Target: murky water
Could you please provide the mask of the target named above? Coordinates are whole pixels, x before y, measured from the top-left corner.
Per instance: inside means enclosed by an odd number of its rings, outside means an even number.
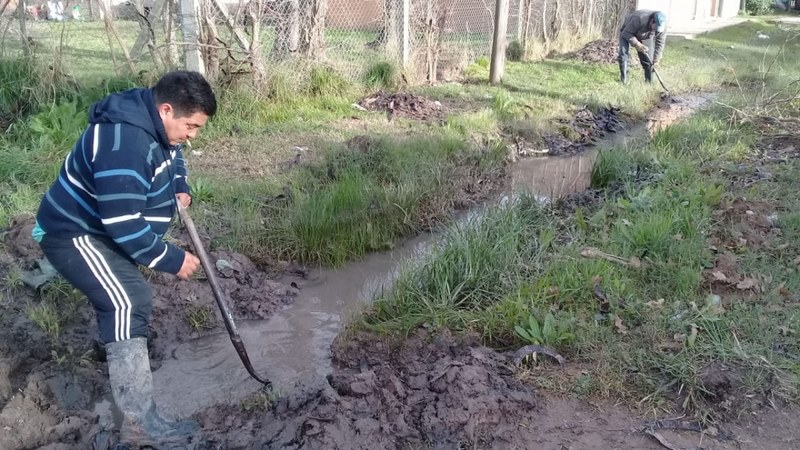
[[[287,391],[293,384],[323,377],[330,371],[330,344],[348,318],[395,278],[401,263],[425,254],[434,237],[430,234],[423,234],[405,242],[392,251],[372,254],[363,260],[349,264],[339,269],[322,269],[312,270],[307,280],[295,279],[301,290],[295,301],[266,321],[237,321],[239,333],[245,345],[256,372],[270,379],[278,390]],[[230,341],[228,334],[223,333],[202,337],[180,345],[154,374],[157,401],[161,410],[172,416],[183,416],[216,403],[238,402],[261,386],[258,382],[249,377]]]
[[[330,344],[350,316],[371,299],[377,290],[388,286],[396,275],[399,264],[424,253],[436,239],[434,235],[426,234],[404,243],[392,251],[370,255],[362,261],[351,263],[337,270],[323,269],[312,271],[308,280],[297,280],[301,290],[295,301],[267,321],[242,322],[237,325],[256,371],[272,380],[278,390],[289,391],[295,383],[322,379],[331,370]],[[222,332],[182,343],[154,374],[157,402],[161,410],[172,416],[185,416],[216,403],[237,403],[261,386],[247,374],[226,333]],[[540,157],[523,160],[513,165],[509,193],[528,191],[547,200],[588,189],[590,174],[598,150],[592,149],[581,154],[568,157]],[[629,145],[633,139],[641,139],[710,102],[708,95],[686,98],[676,107],[655,111],[648,122],[633,129],[621,131],[610,136],[599,144],[598,148]]]

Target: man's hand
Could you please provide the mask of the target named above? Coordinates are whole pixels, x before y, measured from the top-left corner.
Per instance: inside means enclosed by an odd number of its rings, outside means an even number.
[[[184,262],[180,270],[177,274],[178,277],[183,280],[188,280],[192,275],[200,266],[200,262],[198,258],[194,255],[188,252],[185,252]]]
[[[177,193],[176,196],[177,199],[181,204],[184,208],[188,208],[191,204],[192,200],[190,195],[186,193]]]
[[[648,48],[643,43],[639,42],[635,45],[635,47],[639,52],[647,54],[648,52]]]
[[[652,63],[652,67],[654,67],[659,64],[660,59],[654,59]]]

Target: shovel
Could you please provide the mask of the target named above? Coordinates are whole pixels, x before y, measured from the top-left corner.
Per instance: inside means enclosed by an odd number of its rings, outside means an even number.
[[[666,87],[656,69],[653,65],[651,60],[648,54],[644,53],[641,54],[647,58],[647,62],[651,65],[651,69],[653,73],[656,77],[664,90],[669,94],[671,95],[671,94],[670,90]]]
[[[200,239],[195,226],[187,210],[177,201],[179,215],[188,232],[213,292],[216,301],[219,307],[232,343],[245,367],[251,377],[268,387],[271,386],[271,382],[265,378],[259,376],[254,370],[246,350],[237,329],[232,315],[226,301],[223,296],[218,280],[214,271],[216,268],[212,266]]]

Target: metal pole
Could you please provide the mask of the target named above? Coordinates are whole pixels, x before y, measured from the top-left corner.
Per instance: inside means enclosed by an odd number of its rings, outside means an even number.
[[[495,85],[500,83],[504,74],[505,51],[509,9],[509,4],[508,0],[496,0],[495,21],[492,50],[490,72],[490,83]]]

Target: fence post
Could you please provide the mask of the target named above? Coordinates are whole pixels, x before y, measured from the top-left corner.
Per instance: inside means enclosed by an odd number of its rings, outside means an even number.
[[[205,69],[199,45],[199,38],[198,27],[199,29],[198,14],[199,10],[197,0],[180,0],[180,4],[181,26],[183,33],[185,45],[185,65],[187,70],[196,71],[205,75]]]
[[[500,83],[504,74],[505,48],[508,20],[509,8],[509,4],[508,0],[496,0],[495,17],[494,31],[492,49],[490,72],[490,83],[495,85]]]
[[[407,68],[410,62],[411,28],[410,20],[411,10],[411,0],[402,0],[402,27],[401,46],[402,68]]]

